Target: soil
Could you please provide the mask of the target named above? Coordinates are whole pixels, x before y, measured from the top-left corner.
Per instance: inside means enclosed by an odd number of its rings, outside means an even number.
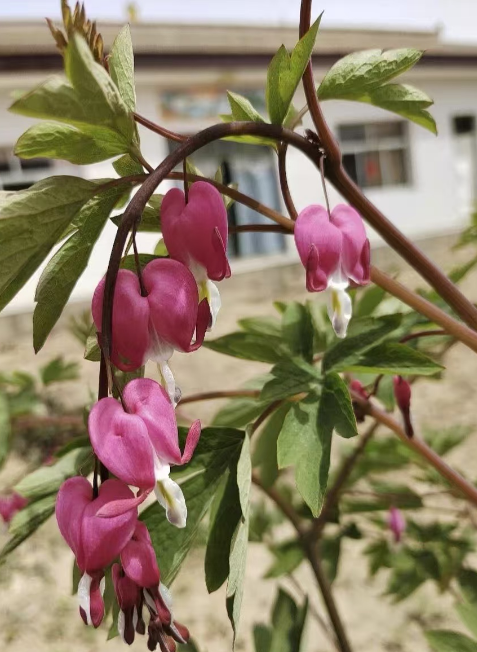
[[[83,625],[77,611],[76,599],[71,594],[72,554],[61,538],[53,520],[46,524],[0,568],[0,649],[9,652],[87,652],[125,649],[118,639],[105,643],[107,627],[96,631]],[[424,652],[429,650],[421,631],[431,628],[459,628],[449,595],[439,595],[430,585],[422,588],[403,604],[394,605],[383,595],[385,577],[369,580],[360,542],[346,540],[343,547],[338,577],[334,585],[334,593],[355,652]],[[477,358],[459,344],[449,353],[443,381],[438,383],[431,380],[417,383],[413,395],[413,408],[418,428],[463,425],[476,429],[475,398],[477,391]],[[202,548],[196,548],[189,557],[173,587],[175,617],[187,625],[203,652],[224,652],[231,649],[231,631],[226,614],[224,589],[208,596],[204,581]],[[94,389],[97,365],[81,360],[82,352],[66,328],[67,319],[63,319],[54,331],[45,348],[36,358],[32,353],[30,317],[0,321],[0,368],[33,370],[61,352],[68,359],[81,361],[81,382],[62,386],[62,399],[69,407],[78,406]],[[252,274],[222,284],[223,307],[216,334],[231,332],[238,317],[272,314],[271,299],[304,299],[302,269],[294,268],[268,271],[259,282]],[[189,356],[175,355],[174,370],[185,395],[198,391],[235,388],[254,375],[266,370],[266,366],[232,359],[204,349]],[[239,651],[253,652],[251,629],[254,623],[268,621],[277,586],[285,586],[297,599],[303,599],[288,581],[265,580],[263,576],[270,562],[270,553],[259,544],[250,544],[240,631],[236,646]],[[306,652],[327,652],[334,649],[312,616],[308,622]],[[450,455],[449,462],[458,468],[468,468],[471,460],[477,459],[477,437],[474,433],[464,445]],[[308,567],[303,563],[295,575],[317,611],[325,614]],[[0,477],[0,492],[21,475],[25,464],[21,459],[11,458]],[[207,421],[220,404],[187,405],[187,415]],[[433,252],[442,265],[459,260],[447,250],[448,242],[444,242]],[[466,278],[463,288],[471,299],[477,300],[477,272]],[[386,249],[376,253],[389,268],[394,260]],[[399,278],[415,286],[415,275],[404,270]],[[146,650],[143,638],[133,644],[132,650]],[[7,539],[4,532],[0,537],[0,546]]]

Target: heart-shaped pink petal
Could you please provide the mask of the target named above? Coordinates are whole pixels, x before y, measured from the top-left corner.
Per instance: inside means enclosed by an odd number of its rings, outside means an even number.
[[[144,489],[152,488],[155,484],[154,467],[154,453],[146,425],[142,419],[134,414],[129,414],[125,412],[121,404],[113,398],[103,398],[95,404],[90,413],[88,424],[90,437],[93,448],[100,461],[115,475],[127,484]]]

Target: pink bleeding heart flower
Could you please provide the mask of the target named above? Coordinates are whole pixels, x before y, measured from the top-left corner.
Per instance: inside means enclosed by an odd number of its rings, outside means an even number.
[[[325,207],[317,205],[308,206],[298,216],[295,226],[295,241],[300,258],[306,270],[306,287],[309,292],[319,292],[329,288],[331,289],[328,305],[328,312],[335,331],[338,337],[345,337],[352,310],[351,300],[345,290],[350,284],[365,285],[370,281],[370,246],[361,217],[352,207],[341,204],[333,209],[330,216]]]
[[[161,223],[164,242],[171,257],[189,267],[197,281],[201,297],[207,298],[211,310],[213,327],[221,304],[218,289],[211,281],[218,281],[230,277],[231,273],[226,252],[228,236],[228,227],[227,212],[221,195],[217,189],[205,181],[199,181],[190,185],[187,204],[184,192],[178,188],[170,189],[164,197],[161,206]]]
[[[144,269],[142,274],[147,296],[142,296],[138,276],[129,270],[120,270],[117,277],[113,308],[112,360],[115,366],[124,371],[131,371],[140,367],[149,359],[157,362],[172,400],[175,399],[176,388],[173,376],[167,363],[174,351],[191,352],[201,347],[210,319],[209,305],[205,299],[200,302],[196,283],[192,274],[184,265],[172,259],[157,259],[150,262]],[[92,302],[92,313],[94,322],[99,332],[102,327],[102,311],[105,281],[103,279],[96,288]]]
[[[400,376],[396,376],[393,378],[394,392],[396,402],[402,416],[404,429],[408,437],[411,438],[414,436],[414,429],[411,417],[411,387],[410,383]]]
[[[104,398],[97,402],[90,413],[88,426],[91,442],[96,455],[107,468],[124,482],[144,490],[154,489],[159,503],[165,508],[168,520],[178,527],[186,527],[187,510],[183,494],[178,484],[169,477],[171,464],[178,465],[187,463],[191,458],[200,436],[201,428],[200,421],[194,422],[189,430],[183,454],[179,446],[178,431],[174,408],[164,388],[152,379],[140,378],[128,382],[123,393],[123,400],[127,410],[114,398]]]
[[[388,516],[387,523],[390,530],[392,534],[395,543],[400,543],[404,532],[406,528],[406,524],[405,519],[401,511],[397,507],[392,506],[389,511]]]
[[[0,496],[0,517],[4,523],[8,525],[16,514],[28,504],[28,500],[19,494],[14,492],[8,496]]]
[[[130,489],[121,481],[113,479],[107,480],[100,486],[98,497],[93,499],[93,490],[88,480],[82,477],[74,477],[65,481],[60,488],[56,502],[56,517],[61,534],[74,553],[79,568],[83,575],[78,586],[78,595],[81,615],[85,623],[98,627],[104,616],[103,594],[104,590],[104,569],[117,557],[133,535],[137,521],[137,500]],[[112,505],[114,514],[115,503],[119,503],[121,507],[117,516],[103,516]]]
[[[144,602],[150,614],[150,622],[148,628],[149,638],[148,645],[149,649],[154,649],[158,643],[162,649],[173,649],[171,641],[185,644],[189,637],[187,629],[179,623],[174,622],[170,609],[171,603],[168,591],[160,582],[160,573],[157,563],[155,553],[149,533],[144,523],[138,522],[133,536],[121,553],[121,560],[122,570],[118,564],[113,569],[113,579],[120,609],[118,620],[118,630],[124,641],[131,644],[134,639],[135,631],[142,634],[146,632],[142,614],[142,610]]]

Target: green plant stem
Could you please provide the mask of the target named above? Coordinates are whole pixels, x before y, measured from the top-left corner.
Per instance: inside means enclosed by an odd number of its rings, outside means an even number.
[[[334,630],[339,647],[340,652],[351,652],[351,647],[347,639],[346,633],[334,600],[330,585],[323,570],[320,560],[315,547],[311,544],[301,520],[291,504],[273,487],[264,486],[257,474],[252,473],[252,482],[262,490],[275,504],[279,508],[295,529],[306,556],[311,567],[320,590],[329,618]]]
[[[335,481],[328,491],[320,515],[314,520],[309,532],[309,536],[312,541],[319,539],[324,528],[343,491],[346,484],[357,462],[363,454],[368,443],[373,436],[380,424],[376,420],[364,433],[360,438],[359,442],[352,452],[344,461],[336,477]]]
[[[283,199],[291,219],[295,221],[297,218],[298,214],[293,201],[289,187],[286,169],[286,155],[288,147],[286,143],[284,144],[280,144],[278,148],[278,161],[279,181]]]
[[[326,176],[340,193],[383,238],[387,243],[423,277],[471,328],[477,329],[477,309],[429,258],[390,222],[364,195],[361,190],[348,175],[343,166],[341,152],[338,144],[326,122],[319,103],[313,77],[312,65],[310,61],[303,75],[303,83],[310,114],[326,154],[325,169]],[[300,20],[300,38],[310,29],[312,0],[302,0]]]
[[[477,506],[477,488],[475,487],[453,469],[436,453],[429,447],[425,441],[415,436],[411,438],[407,436],[403,427],[393,416],[376,406],[372,401],[364,398],[360,394],[353,390],[349,389],[352,399],[360,405],[364,412],[395,433],[406,445],[417,453],[423,458],[443,477],[454,487],[458,490],[475,506]]]

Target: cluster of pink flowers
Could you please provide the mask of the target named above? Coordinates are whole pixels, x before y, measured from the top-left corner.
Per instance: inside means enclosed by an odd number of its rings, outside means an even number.
[[[295,226],[295,241],[300,258],[306,270],[306,288],[312,293],[329,289],[328,312],[335,334],[341,338],[345,338],[352,311],[352,302],[346,290],[349,286],[366,285],[370,279],[370,246],[361,216],[349,205],[339,204],[329,214],[325,207],[318,205],[307,206],[298,216]]]
[[[120,402],[111,397],[100,399],[90,411],[88,426],[91,443],[97,457],[115,478],[104,481],[96,492],[87,479],[80,477],[69,478],[60,489],[56,505],[56,515],[60,531],[73,552],[82,575],[78,588],[80,612],[85,623],[98,627],[104,616],[103,596],[106,570],[112,564],[112,576],[119,608],[118,629],[124,641],[131,645],[136,633],[145,634],[146,626],[142,616],[144,607],[149,611],[148,648],[153,651],[158,645],[163,652],[174,652],[177,642],[185,643],[189,636],[187,629],[172,619],[170,593],[162,583],[154,549],[146,525],[138,519],[138,507],[153,490],[170,523],[180,528],[186,527],[187,509],[181,487],[170,478],[171,465],[185,465],[192,457],[201,433],[201,423],[195,420],[189,431],[184,449],[180,450],[175,410],[180,395],[168,363],[174,351],[190,352],[200,348],[207,330],[213,327],[220,305],[220,296],[214,282],[231,275],[226,253],[228,233],[227,213],[220,193],[205,181],[191,185],[187,202],[181,189],[171,189],[164,198],[161,209],[162,233],[170,258],[154,259],[142,270],[141,279],[131,271],[119,270],[113,302],[111,363],[122,371],[135,371],[151,359],[158,363],[162,385],[149,378],[135,378],[124,387]],[[93,320],[99,333],[101,329],[105,283],[102,279],[95,292],[92,303]]]

